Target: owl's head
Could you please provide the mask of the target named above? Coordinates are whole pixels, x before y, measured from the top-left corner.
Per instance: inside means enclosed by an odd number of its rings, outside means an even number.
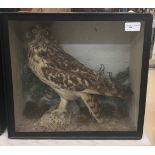
[[[45,43],[47,44],[49,43],[50,33],[49,29],[47,27],[37,24],[39,25],[36,25],[32,27],[27,31],[25,35],[26,39],[27,42],[30,43],[34,44],[43,43],[41,44]]]
[[[46,51],[49,46],[49,45],[53,44],[54,40],[54,38],[50,30],[47,26],[39,24],[37,25],[36,25],[32,27],[27,31],[25,35],[26,41],[26,48],[30,49],[29,50],[29,51],[33,51],[34,53],[38,52],[37,53],[41,51]]]

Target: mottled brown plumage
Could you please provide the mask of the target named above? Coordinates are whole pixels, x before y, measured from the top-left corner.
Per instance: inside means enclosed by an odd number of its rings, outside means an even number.
[[[27,40],[28,60],[28,64],[33,73],[43,82],[55,90],[61,97],[60,108],[64,110],[69,100],[73,100],[79,97],[81,97],[85,103],[89,110],[97,121],[100,122],[101,118],[100,117],[101,110],[98,107],[99,104],[93,99],[95,95],[114,96],[116,97],[125,98],[126,94],[119,85],[119,87],[116,87],[115,83],[109,78],[87,67],[74,58],[70,55],[65,52],[59,45],[53,37],[48,28],[38,25],[36,25],[31,31],[26,33]]]

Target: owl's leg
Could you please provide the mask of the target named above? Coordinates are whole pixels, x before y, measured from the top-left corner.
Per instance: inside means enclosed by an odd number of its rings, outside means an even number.
[[[63,111],[61,112],[66,112],[66,108],[67,108],[68,101],[61,97],[61,100],[59,104],[58,110]]]

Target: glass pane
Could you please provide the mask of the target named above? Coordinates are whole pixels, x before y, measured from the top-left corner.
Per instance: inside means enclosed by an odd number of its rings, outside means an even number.
[[[17,132],[28,132],[79,131],[135,131],[137,127],[141,74],[143,44],[144,28],[144,23],[140,22],[140,30],[132,31],[125,31],[125,21],[54,21],[50,22],[14,21],[9,21],[9,34],[12,71],[14,103],[15,127]]]

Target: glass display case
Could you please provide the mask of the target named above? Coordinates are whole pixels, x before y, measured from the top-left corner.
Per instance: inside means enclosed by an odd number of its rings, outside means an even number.
[[[26,13],[4,13],[2,17],[3,28],[2,32],[3,46],[2,54],[3,64],[3,71],[6,79],[4,80],[5,94],[8,114],[8,129],[10,138],[45,138],[68,139],[138,139],[142,137],[146,92],[148,65],[150,46],[152,16],[149,14],[124,14],[84,13],[55,13],[51,14],[41,13],[36,14]]]

